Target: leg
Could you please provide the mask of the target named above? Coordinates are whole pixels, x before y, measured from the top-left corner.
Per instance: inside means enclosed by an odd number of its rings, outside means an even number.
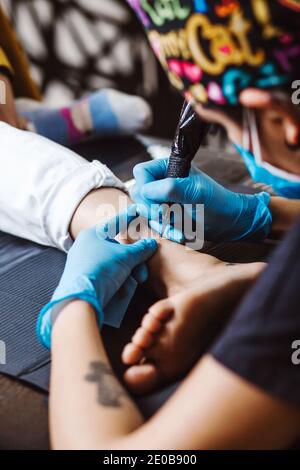
[[[115,90],[103,89],[83,99],[61,109],[51,109],[44,106],[34,109],[21,112],[22,117],[28,120],[27,128],[62,145],[71,146],[90,136],[103,137],[125,135],[131,135],[144,130],[150,126],[152,119],[152,115],[150,107],[142,98],[135,96],[130,96]]]

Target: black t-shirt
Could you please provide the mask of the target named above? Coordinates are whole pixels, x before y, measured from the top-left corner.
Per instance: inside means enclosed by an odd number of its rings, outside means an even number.
[[[272,256],[268,267],[254,287],[247,296],[219,339],[212,347],[211,354],[222,364],[253,384],[261,388],[268,393],[292,405],[300,406],[300,243],[300,219]]]

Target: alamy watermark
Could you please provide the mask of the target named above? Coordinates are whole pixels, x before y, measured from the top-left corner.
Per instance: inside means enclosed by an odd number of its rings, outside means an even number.
[[[0,340],[0,365],[6,365],[6,345],[4,341]]]
[[[127,208],[127,197],[119,197],[119,203],[117,208],[110,204],[103,204],[98,207],[97,216],[97,220],[111,220],[111,222],[105,226],[107,230],[107,238],[113,239],[117,237],[121,240],[129,239],[134,242],[144,238],[151,238],[154,232],[165,238],[184,244],[188,249],[198,250],[202,249],[204,244],[204,204],[143,204],[133,205]],[[128,218],[132,220],[128,224]],[[119,214],[125,214],[122,216],[118,217]]]
[[[294,105],[299,105],[300,103],[300,80],[295,80],[292,84],[292,89],[295,90],[292,94],[291,100]]]
[[[296,340],[292,342],[291,348],[294,350],[291,356],[291,360],[293,365],[300,365],[300,340]]]

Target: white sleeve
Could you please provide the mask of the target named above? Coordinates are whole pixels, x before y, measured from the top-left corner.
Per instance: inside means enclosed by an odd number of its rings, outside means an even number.
[[[21,131],[1,122],[0,129],[0,230],[42,244],[68,251],[72,244],[72,240],[68,231],[74,212],[84,197],[92,190],[103,186],[124,189],[122,182],[104,165],[97,161],[90,163],[72,151],[38,135],[29,132]]]

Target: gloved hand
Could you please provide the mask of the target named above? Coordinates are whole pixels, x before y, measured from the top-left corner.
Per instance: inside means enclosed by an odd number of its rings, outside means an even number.
[[[178,241],[178,231],[173,231],[170,225],[164,227],[158,218],[159,210],[151,210],[151,204],[176,203],[193,205],[204,204],[204,212],[205,216],[204,225],[206,239],[218,241],[231,241],[245,238],[253,240],[262,240],[269,234],[272,224],[272,217],[269,207],[270,195],[265,192],[254,195],[235,193],[227,189],[199,170],[193,167],[188,178],[167,178],[168,158],[139,164],[134,169],[134,175],[136,179],[136,186],[133,190],[131,196],[139,206],[144,216],[152,217],[149,223],[152,228],[162,235],[174,241]],[[190,217],[194,218],[196,211],[195,207],[186,208],[190,213]],[[147,215],[143,206],[147,209]]]
[[[101,227],[97,227],[81,232],[68,254],[65,269],[59,284],[50,302],[41,311],[37,325],[37,334],[44,346],[50,349],[51,345],[51,337],[53,320],[68,302],[72,299],[80,299],[88,302],[95,308],[100,326],[104,323],[113,326],[119,326],[134,294],[138,283],[145,282],[148,276],[148,271],[145,263],[155,252],[157,248],[157,242],[153,239],[145,239],[131,245],[123,245],[110,238],[111,233],[114,237],[120,230],[120,226],[127,228],[130,223],[137,216],[131,216],[126,212]]]

